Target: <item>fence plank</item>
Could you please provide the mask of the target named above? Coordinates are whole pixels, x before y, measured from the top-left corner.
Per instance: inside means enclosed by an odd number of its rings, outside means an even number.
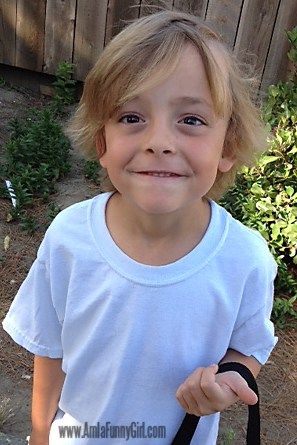
[[[290,47],[290,44],[285,33],[285,30],[290,30],[297,24],[297,4],[296,0],[281,0],[281,1],[275,26],[263,75],[261,86],[261,90],[266,90],[269,85],[277,83],[280,80],[286,80],[290,65],[287,55],[287,53]]]
[[[197,16],[204,18],[206,13],[208,2],[208,0],[174,0],[173,7],[175,9],[181,10],[182,11],[189,12]]]
[[[29,69],[33,71],[42,71],[43,59],[44,29],[45,18],[46,0],[32,0],[29,2],[26,0],[18,0],[17,5],[16,32],[16,51],[15,64],[19,67]]]
[[[206,17],[207,22],[209,22],[216,31],[216,32],[220,34],[225,43],[231,48],[233,48],[235,41],[237,28],[240,18],[241,11],[243,0],[224,0],[219,2],[216,0],[210,0],[208,5]]]
[[[154,0],[154,2],[146,1],[142,1],[140,7],[140,17],[148,15],[151,13],[157,12],[164,8],[167,9],[171,9],[172,11],[173,4],[173,0]]]
[[[58,64],[62,61],[72,62],[75,15],[76,0],[52,0],[47,1],[46,10],[45,37],[44,64],[44,72],[52,74],[55,74]]]
[[[105,30],[107,10],[108,0],[101,0],[99,5],[96,0],[80,0],[77,4],[75,34],[74,49],[73,62],[75,66],[74,77],[80,80],[84,80],[89,70],[95,63],[104,46]]]
[[[279,0],[245,0],[244,2],[234,49],[237,57],[253,66],[253,72],[261,79],[264,68],[267,55],[272,34],[275,20],[279,3]]]
[[[105,45],[110,41],[112,37],[122,30],[126,25],[127,21],[135,19],[139,17],[140,0],[109,0],[107,16],[107,21],[105,39]]]
[[[0,62],[6,64],[11,65],[15,65],[15,50],[16,28],[16,0],[0,0]]]
[[[144,14],[150,13],[165,7],[175,10],[187,11],[210,22],[215,30],[220,33],[227,44],[234,45],[234,50],[238,57],[244,61],[252,62],[253,74],[256,72],[262,81],[261,87],[262,91],[270,84],[285,78],[290,65],[286,56],[289,46],[286,36],[283,32],[283,28],[292,29],[297,13],[297,0],[29,0],[0,0],[0,62],[13,66],[18,66],[36,71],[54,74],[59,63],[64,60],[74,61],[76,68],[73,78],[83,80],[105,45],[115,35],[132,20]],[[254,54],[254,58],[249,54]]]

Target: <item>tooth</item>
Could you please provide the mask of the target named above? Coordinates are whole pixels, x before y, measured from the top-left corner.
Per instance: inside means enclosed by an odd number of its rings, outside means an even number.
[[[148,175],[154,176],[157,177],[167,177],[176,176],[176,175],[172,173],[160,172],[152,172],[148,171],[146,172],[142,172]]]

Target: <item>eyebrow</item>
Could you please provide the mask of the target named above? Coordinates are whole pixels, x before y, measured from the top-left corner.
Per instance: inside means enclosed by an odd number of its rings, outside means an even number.
[[[192,105],[200,105],[198,104],[206,105],[209,109],[213,108],[210,103],[203,98],[199,97],[185,96],[181,96],[170,100],[169,104],[172,105],[177,105],[185,103],[185,104]],[[131,100],[133,101],[137,101],[142,102],[143,100],[140,96],[136,96]]]
[[[206,105],[210,108],[212,108],[210,104],[204,99],[199,97],[186,96],[182,96],[171,100],[170,103],[170,104],[174,105],[182,103],[185,103],[190,105],[194,105],[201,104]]]

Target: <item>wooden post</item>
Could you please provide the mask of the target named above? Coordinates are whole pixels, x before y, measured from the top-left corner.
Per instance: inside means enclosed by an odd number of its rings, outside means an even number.
[[[45,0],[32,0],[29,2],[26,0],[18,0],[17,5],[16,28],[16,54],[15,65],[19,67],[41,72],[43,68],[44,36],[44,29],[46,5]]]
[[[15,53],[16,31],[16,15],[17,5],[16,0],[0,0],[0,62],[9,65],[15,65]]]
[[[173,9],[177,9],[183,11],[191,13],[204,19],[206,14],[208,2],[208,0],[174,0],[173,5]]]
[[[105,32],[108,0],[101,0],[98,4],[98,0],[80,0],[77,4],[75,36],[73,62],[75,66],[74,77],[80,79],[84,79],[91,68],[95,63],[104,47]]]
[[[72,63],[73,57],[73,51],[74,29],[75,23],[76,1],[74,0],[52,0],[47,1],[46,10],[45,35],[44,64],[43,72],[54,74],[60,62],[67,61]]]
[[[292,30],[297,23],[297,4],[296,0],[281,0],[275,25],[263,74],[261,86],[261,90],[266,91],[268,86],[276,83],[281,80],[286,80],[289,73],[291,64],[287,56],[290,46],[291,46],[285,33],[285,30]]]
[[[215,0],[210,0],[208,5],[206,17],[206,21],[211,24],[213,29],[218,33],[219,33],[225,43],[233,50],[236,36],[237,28],[240,18],[243,0],[227,0],[219,2]]]
[[[140,0],[109,0],[106,28],[105,41],[105,45],[118,33],[126,26],[129,21],[136,19],[139,17]]]
[[[245,0],[243,6],[239,24],[238,32],[236,38],[234,50],[239,59],[252,65],[254,74],[261,80],[272,34],[279,4],[279,0]]]

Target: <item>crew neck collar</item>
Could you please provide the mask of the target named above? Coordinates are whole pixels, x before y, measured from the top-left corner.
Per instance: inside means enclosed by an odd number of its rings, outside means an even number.
[[[115,191],[103,193],[92,199],[88,214],[88,221],[89,227],[98,250],[110,266],[119,274],[130,280],[147,285],[156,286],[172,284],[184,280],[205,266],[221,247],[226,235],[227,227],[227,213],[213,201],[209,199],[211,210],[211,216],[209,224],[203,237],[199,243],[189,252],[179,259],[171,263],[164,265],[149,265],[141,263],[128,256],[115,242],[110,233],[106,223],[106,212],[107,202]]]

